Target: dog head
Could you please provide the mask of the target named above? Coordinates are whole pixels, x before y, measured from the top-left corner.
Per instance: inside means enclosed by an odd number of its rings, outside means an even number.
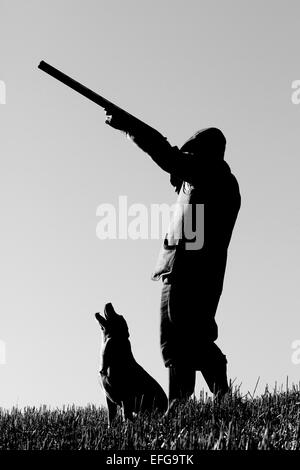
[[[105,339],[109,337],[119,338],[126,339],[129,337],[129,333],[127,324],[123,316],[116,313],[111,303],[106,303],[104,310],[104,316],[101,316],[99,312],[96,313],[95,316],[100,325],[103,332],[104,338]]]

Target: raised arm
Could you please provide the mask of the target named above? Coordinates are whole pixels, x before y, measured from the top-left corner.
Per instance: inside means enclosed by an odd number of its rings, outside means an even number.
[[[106,123],[112,127],[121,131],[125,132],[128,137],[140,148],[150,156],[157,165],[172,176],[173,180],[189,182],[193,184],[207,178],[212,172],[221,171],[222,161],[218,162],[209,158],[209,155],[205,155],[209,149],[206,149],[203,154],[199,153],[195,154],[188,152],[182,152],[177,146],[171,146],[166,137],[154,129],[141,124],[135,125],[127,121],[125,117],[120,114],[107,110],[107,116]]]

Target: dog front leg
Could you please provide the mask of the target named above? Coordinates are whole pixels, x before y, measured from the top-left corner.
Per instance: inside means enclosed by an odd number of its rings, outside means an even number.
[[[116,415],[117,411],[117,405],[113,402],[107,397],[106,398],[108,409],[108,422],[109,428],[112,424],[112,422]]]
[[[125,400],[127,401],[122,401],[123,419],[125,422],[127,419],[131,421],[133,420],[132,411],[132,407],[129,400]]]

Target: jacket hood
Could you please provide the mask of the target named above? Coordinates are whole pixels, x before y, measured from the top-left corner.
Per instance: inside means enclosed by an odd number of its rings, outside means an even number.
[[[217,128],[213,127],[209,127],[198,131],[190,138],[184,143],[180,150],[184,152],[197,153],[204,155],[208,155],[219,159],[224,157],[225,150],[226,144],[226,139],[223,133]]]

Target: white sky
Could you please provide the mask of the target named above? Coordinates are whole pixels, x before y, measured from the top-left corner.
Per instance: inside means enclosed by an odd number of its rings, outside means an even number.
[[[197,130],[212,125],[220,127],[228,139],[226,158],[240,184],[242,206],[231,243],[223,294],[218,308],[219,345],[229,359],[229,374],[245,393],[253,390],[259,375],[262,392],[264,385],[299,381],[300,366],[292,363],[292,342],[300,337],[299,312],[299,137],[300,105],[292,104],[292,80],[300,79],[299,56],[299,1],[225,1],[129,0],[125,1],[77,0],[0,0],[0,36],[1,52],[0,79],[6,83],[6,105],[0,105],[1,193],[0,340],[6,344],[6,365],[0,365],[0,406],[75,403],[104,403],[97,376],[101,338],[93,312],[101,310],[109,300],[128,321],[135,358],[167,389],[167,371],[163,365],[159,348],[159,309],[161,284],[150,281],[161,240],[99,240],[96,236],[96,208],[103,203],[117,204],[120,195],[127,195],[129,204],[174,203],[175,195],[168,178],[151,160],[119,133],[104,125],[104,114],[101,109],[37,69],[38,62],[43,59],[152,125],[168,137],[172,145],[180,145]],[[197,389],[205,386],[199,372]]]

